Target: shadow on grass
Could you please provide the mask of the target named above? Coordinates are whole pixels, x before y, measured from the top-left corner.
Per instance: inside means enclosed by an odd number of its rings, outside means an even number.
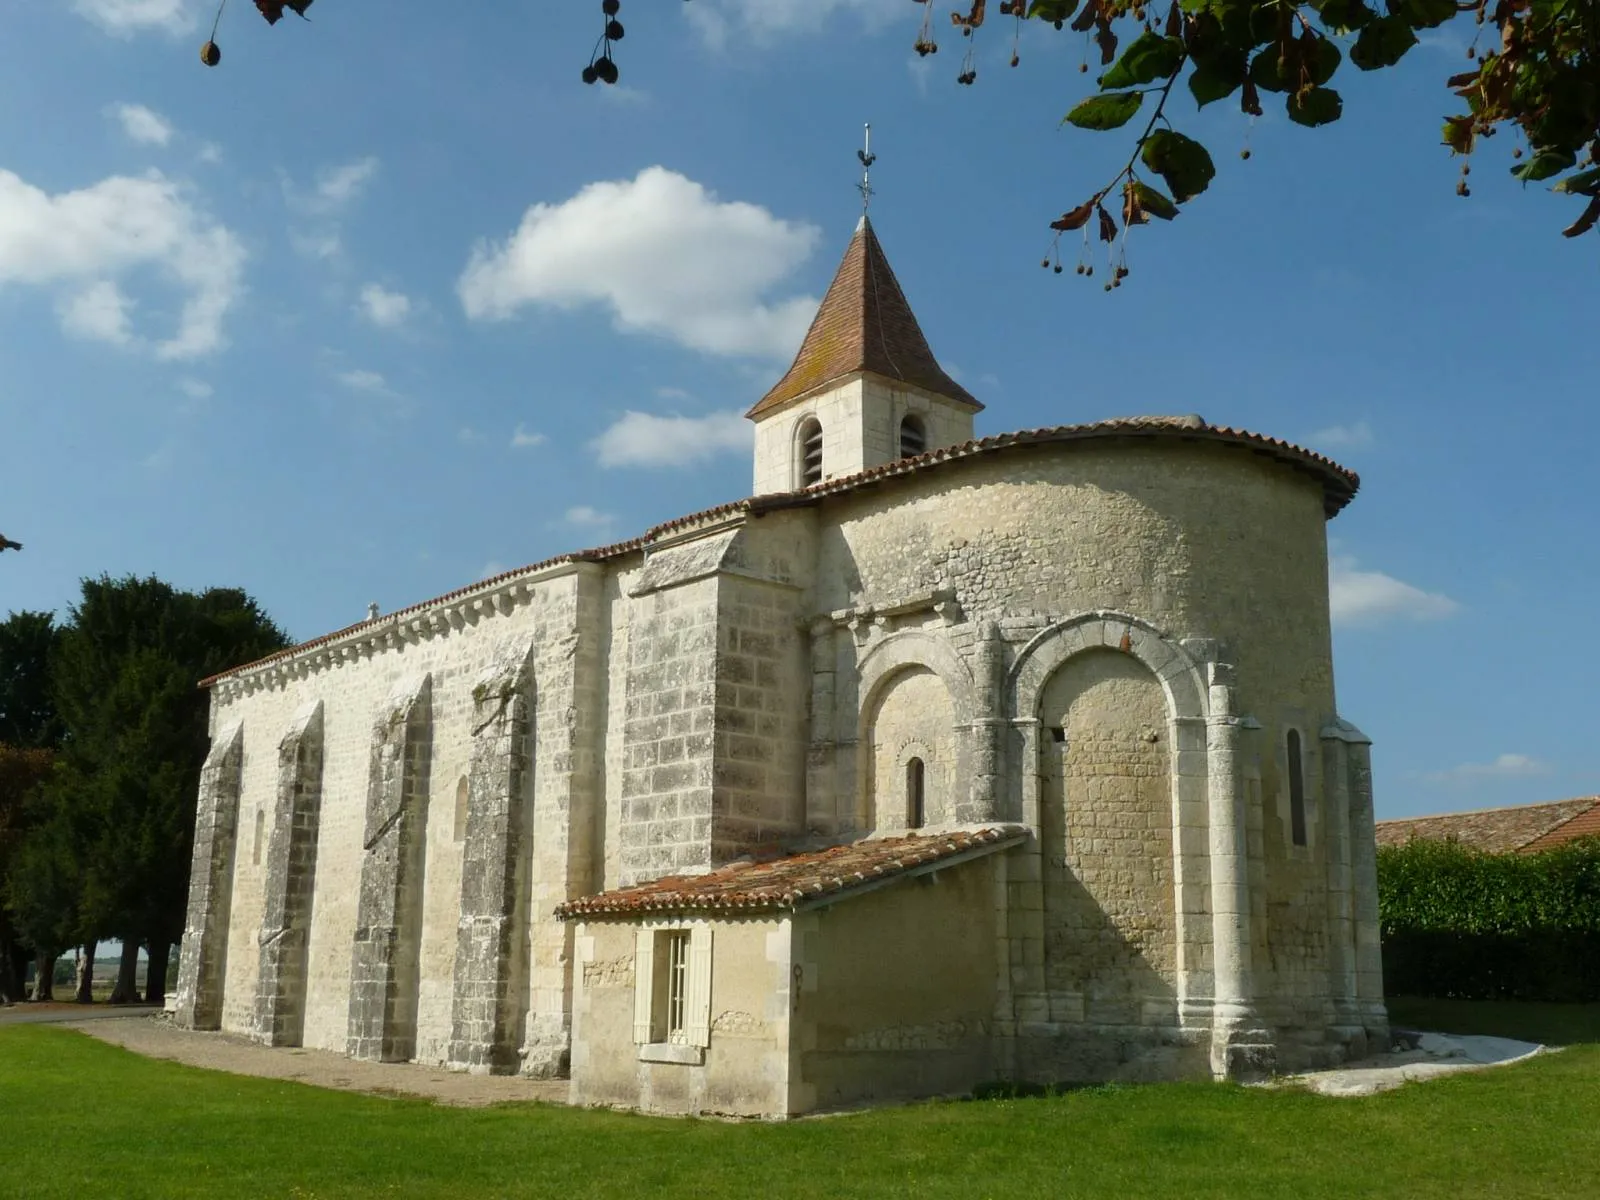
[[[1600,1003],[1554,1003],[1515,1001],[1486,1001],[1398,996],[1386,1000],[1392,1027],[1462,1035],[1496,1036],[1556,1046],[1600,1042]]]

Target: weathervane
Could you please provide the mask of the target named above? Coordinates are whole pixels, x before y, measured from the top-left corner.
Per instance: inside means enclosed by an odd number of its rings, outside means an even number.
[[[870,169],[877,156],[870,151],[870,122],[864,125],[864,147],[857,151],[857,156],[862,166],[863,170],[861,182],[857,186],[862,196],[863,206],[863,214],[868,209],[873,192],[870,182]]]

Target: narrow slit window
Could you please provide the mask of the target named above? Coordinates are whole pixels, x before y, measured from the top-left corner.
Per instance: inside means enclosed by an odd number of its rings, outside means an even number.
[[[252,864],[258,866],[261,862],[265,825],[265,809],[257,809],[255,816],[252,850]]]
[[[907,823],[909,828],[921,828],[925,823],[925,766],[921,757],[912,757],[906,765],[906,783]]]
[[[454,817],[453,838],[454,843],[463,843],[467,825],[470,788],[468,777],[462,776],[459,781],[456,792]]]
[[[1307,845],[1306,816],[1301,739],[1297,730],[1290,730],[1287,735],[1288,783],[1289,787],[1291,836],[1294,845],[1303,846]]]
[[[800,454],[800,487],[806,487],[821,481],[823,477],[823,437],[821,423],[814,418],[809,418],[800,427],[798,438]]]
[[[927,438],[925,425],[920,417],[915,415],[906,415],[900,424],[900,455],[902,459],[915,457],[924,453],[927,447]]]
[[[674,1044],[685,1044],[687,1040],[687,1001],[689,944],[690,936],[688,931],[675,931],[667,934],[667,993],[666,1042]]]

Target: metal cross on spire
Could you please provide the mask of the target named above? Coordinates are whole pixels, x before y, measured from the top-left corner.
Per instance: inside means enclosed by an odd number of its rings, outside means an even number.
[[[864,125],[864,147],[856,152],[862,167],[862,180],[857,186],[862,196],[864,215],[868,208],[873,192],[870,182],[870,169],[877,157],[870,151],[870,122]]]

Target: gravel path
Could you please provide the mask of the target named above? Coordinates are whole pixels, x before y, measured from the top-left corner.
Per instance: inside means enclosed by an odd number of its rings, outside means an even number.
[[[289,1080],[332,1089],[422,1097],[450,1106],[481,1106],[500,1103],[536,1101],[565,1104],[568,1093],[566,1080],[536,1080],[512,1076],[475,1075],[416,1064],[383,1064],[357,1061],[333,1052],[295,1048],[268,1048],[231,1034],[180,1030],[168,1020],[158,1016],[106,1019],[63,1025],[148,1057],[172,1060],[192,1066],[246,1075]]]

